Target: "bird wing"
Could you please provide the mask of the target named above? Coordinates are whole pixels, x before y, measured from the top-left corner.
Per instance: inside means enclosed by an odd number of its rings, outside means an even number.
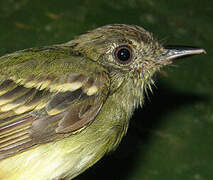
[[[107,72],[100,66],[96,63],[84,57],[71,55],[67,52],[66,48],[61,48],[62,50],[56,54],[51,53],[51,48],[47,48],[41,49],[32,49],[23,51],[9,55],[3,56],[0,60],[0,123],[0,159],[4,159],[17,153],[22,152],[36,145],[58,140],[65,137],[65,135],[70,135],[78,132],[89,125],[95,118],[99,112],[107,97],[110,83]],[[57,46],[56,50],[61,49]]]

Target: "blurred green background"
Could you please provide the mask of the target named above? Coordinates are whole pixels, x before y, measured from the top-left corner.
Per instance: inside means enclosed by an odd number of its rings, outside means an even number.
[[[94,166],[81,175],[76,178],[76,180],[88,180],[92,179],[97,180],[103,179],[122,180],[213,180],[213,64],[212,48],[213,42],[213,1],[205,0],[180,0],[176,1],[166,0],[86,0],[18,0],[0,0],[0,55],[26,48],[61,43],[71,40],[75,36],[86,31],[106,24],[117,23],[135,24],[141,26],[150,31],[161,41],[165,44],[176,45],[188,45],[202,47],[206,49],[208,53],[205,55],[195,56],[177,61],[174,66],[171,66],[164,71],[158,74],[156,86],[153,93],[148,97],[143,109],[138,109],[132,119],[128,133],[124,138],[121,144],[116,151],[105,157]]]

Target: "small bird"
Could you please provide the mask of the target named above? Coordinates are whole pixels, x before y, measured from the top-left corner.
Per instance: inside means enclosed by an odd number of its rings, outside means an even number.
[[[165,47],[154,38],[151,33],[136,25],[114,24],[101,27],[83,34],[68,42],[63,44],[28,49],[19,51],[0,57],[0,180],[58,180],[62,179],[69,180],[74,178],[98,161],[103,155],[116,148],[127,131],[130,118],[136,108],[144,103],[144,95],[151,87],[154,82],[152,75],[163,67],[172,63],[174,59],[185,56],[204,53],[205,49],[185,47]]]

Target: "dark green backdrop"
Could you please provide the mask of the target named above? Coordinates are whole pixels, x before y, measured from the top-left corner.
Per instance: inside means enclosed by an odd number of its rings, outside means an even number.
[[[77,178],[77,180],[100,180],[104,179],[115,180],[209,180],[213,179],[213,59],[212,55],[213,37],[212,33],[213,25],[213,1],[205,0],[180,0],[176,1],[168,0],[93,0],[18,0],[0,0],[0,55],[22,49],[31,47],[47,45],[65,42],[71,39],[75,36],[88,30],[110,23],[120,23],[137,24],[154,33],[155,36],[165,44],[178,44],[198,46],[206,49],[209,54],[192,57],[177,61],[175,65],[165,69],[165,72],[159,73],[157,87],[147,100],[143,109],[138,109],[132,119],[128,133],[117,150],[110,155],[106,156],[93,167]]]

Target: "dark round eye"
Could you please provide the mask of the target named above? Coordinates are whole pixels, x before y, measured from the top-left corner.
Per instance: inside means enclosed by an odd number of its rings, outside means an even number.
[[[132,59],[132,51],[130,47],[128,46],[120,46],[116,48],[114,52],[114,56],[115,60],[116,60],[120,63],[122,64],[126,64],[130,62]]]

